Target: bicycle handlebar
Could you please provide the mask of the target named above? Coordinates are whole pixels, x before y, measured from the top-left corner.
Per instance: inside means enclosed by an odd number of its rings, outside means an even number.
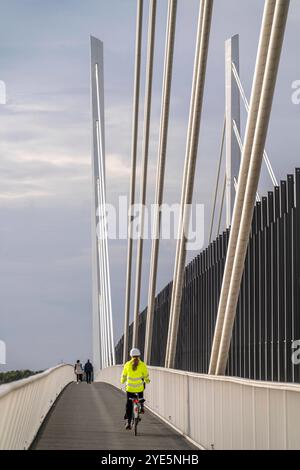
[[[145,399],[144,398],[140,399],[134,398],[129,398],[130,401],[135,401],[135,400],[139,402],[140,403],[146,402],[145,401]]]

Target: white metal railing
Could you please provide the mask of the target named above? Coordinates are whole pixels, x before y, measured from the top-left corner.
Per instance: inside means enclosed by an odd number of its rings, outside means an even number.
[[[299,431],[300,413],[300,384],[292,384],[257,381],[228,377],[224,377],[192,373],[168,369],[149,367],[151,383],[147,386],[145,394],[147,406],[181,433],[202,447],[209,449],[300,449],[300,435]],[[100,371],[97,375],[97,380],[109,383],[121,389],[120,380],[122,366],[116,366]]]
[[[54,402],[65,386],[74,380],[74,370],[72,365],[59,365],[40,374],[35,375],[26,379],[14,382],[0,386],[0,450],[17,450],[28,449],[33,441],[43,421]]]

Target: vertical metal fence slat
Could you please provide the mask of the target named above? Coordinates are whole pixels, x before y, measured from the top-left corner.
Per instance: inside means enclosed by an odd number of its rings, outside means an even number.
[[[286,378],[288,382],[294,382],[294,376],[292,364],[292,341],[293,333],[292,335],[293,323],[293,282],[294,278],[293,267],[293,260],[292,256],[293,252],[292,248],[293,240],[293,225],[292,227],[293,210],[295,202],[294,195],[294,175],[288,175],[287,180],[287,211],[285,221],[285,228],[286,238],[285,243],[286,259],[285,292],[286,325]]]
[[[256,220],[255,249],[254,258],[255,286],[254,292],[255,298],[255,311],[254,315],[255,319],[255,358],[255,368],[254,379],[260,379],[261,349],[260,324],[260,241],[261,219],[261,204],[259,201],[256,205]]]
[[[300,236],[300,168],[296,168],[295,173],[295,201],[294,224],[294,245],[293,243],[294,251],[294,313],[295,311],[294,320],[294,339],[299,341],[300,337],[300,248],[299,244]],[[300,364],[295,364],[294,370],[295,382],[300,383]]]
[[[202,288],[201,289],[201,333],[202,335],[201,340],[202,362],[202,373],[204,373],[205,369],[205,344],[204,340],[205,330],[205,316],[204,318],[205,312],[205,269],[204,252],[201,253],[202,259],[202,265],[201,284]]]
[[[273,380],[273,319],[274,315],[273,294],[273,275],[274,271],[273,260],[273,235],[274,213],[274,196],[273,192],[268,192],[268,224],[266,242],[267,263],[266,264],[266,283],[267,287],[266,292],[266,315],[267,359],[267,380]]]
[[[266,279],[267,275],[266,270],[266,246],[267,242],[266,237],[267,232],[268,216],[268,201],[266,197],[262,197],[262,220],[261,243],[261,379],[266,381],[267,373],[267,341],[266,324],[267,320],[266,301]]]
[[[273,377],[274,381],[280,381],[280,372],[279,349],[279,253],[279,229],[280,207],[280,187],[276,186],[274,189],[274,213],[273,242],[273,264],[274,268],[273,273],[273,307],[274,311],[273,322]]]
[[[286,182],[281,180],[280,185],[280,208],[279,231],[278,247],[279,261],[279,281],[278,285],[279,291],[279,339],[279,381],[286,381],[286,368],[285,364],[286,356],[286,321],[285,298],[284,288],[285,282],[285,262],[286,264],[285,255],[285,216],[287,208],[287,203]]]

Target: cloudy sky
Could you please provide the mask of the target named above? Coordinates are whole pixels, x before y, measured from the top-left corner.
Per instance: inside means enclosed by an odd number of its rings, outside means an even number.
[[[7,343],[7,368],[45,368],[63,361],[72,362],[79,357],[84,360],[91,355],[91,237],[90,224],[91,188],[89,59],[89,38],[91,34],[104,41],[105,55],[106,154],[108,201],[115,204],[119,195],[127,195],[129,188],[136,0],[1,0],[0,37],[0,77],[7,85],[7,105],[0,105],[0,303],[0,339]],[[208,228],[224,112],[224,41],[233,34],[240,33],[241,77],[248,97],[250,92],[264,2],[260,0],[215,0],[214,11],[195,188],[195,201],[205,204],[205,234],[207,239]],[[179,0],[166,174],[165,202],[179,202],[188,115],[199,0]],[[282,179],[300,163],[299,107],[292,103],[292,82],[300,78],[299,38],[300,0],[292,0],[269,132],[267,148],[276,176]],[[167,0],[158,0],[156,43],[150,153],[148,203],[153,202],[160,108],[167,4]],[[112,241],[110,247],[115,339],[119,340],[123,327],[126,256],[126,241]],[[172,278],[175,242],[161,242],[157,290],[161,288]],[[139,162],[141,153],[146,42],[148,5],[145,0],[143,36],[142,95],[140,119]],[[150,242],[146,242],[143,277],[142,309],[146,304],[147,297]],[[264,169],[260,185],[261,195],[272,187]],[[196,253],[189,253],[190,260]]]

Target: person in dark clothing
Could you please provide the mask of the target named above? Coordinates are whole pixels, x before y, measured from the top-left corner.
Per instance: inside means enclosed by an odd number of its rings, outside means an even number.
[[[89,361],[91,360],[87,360],[87,361],[84,367],[84,371],[86,375],[86,382],[89,384],[91,384],[92,379],[93,367],[92,363]]]

